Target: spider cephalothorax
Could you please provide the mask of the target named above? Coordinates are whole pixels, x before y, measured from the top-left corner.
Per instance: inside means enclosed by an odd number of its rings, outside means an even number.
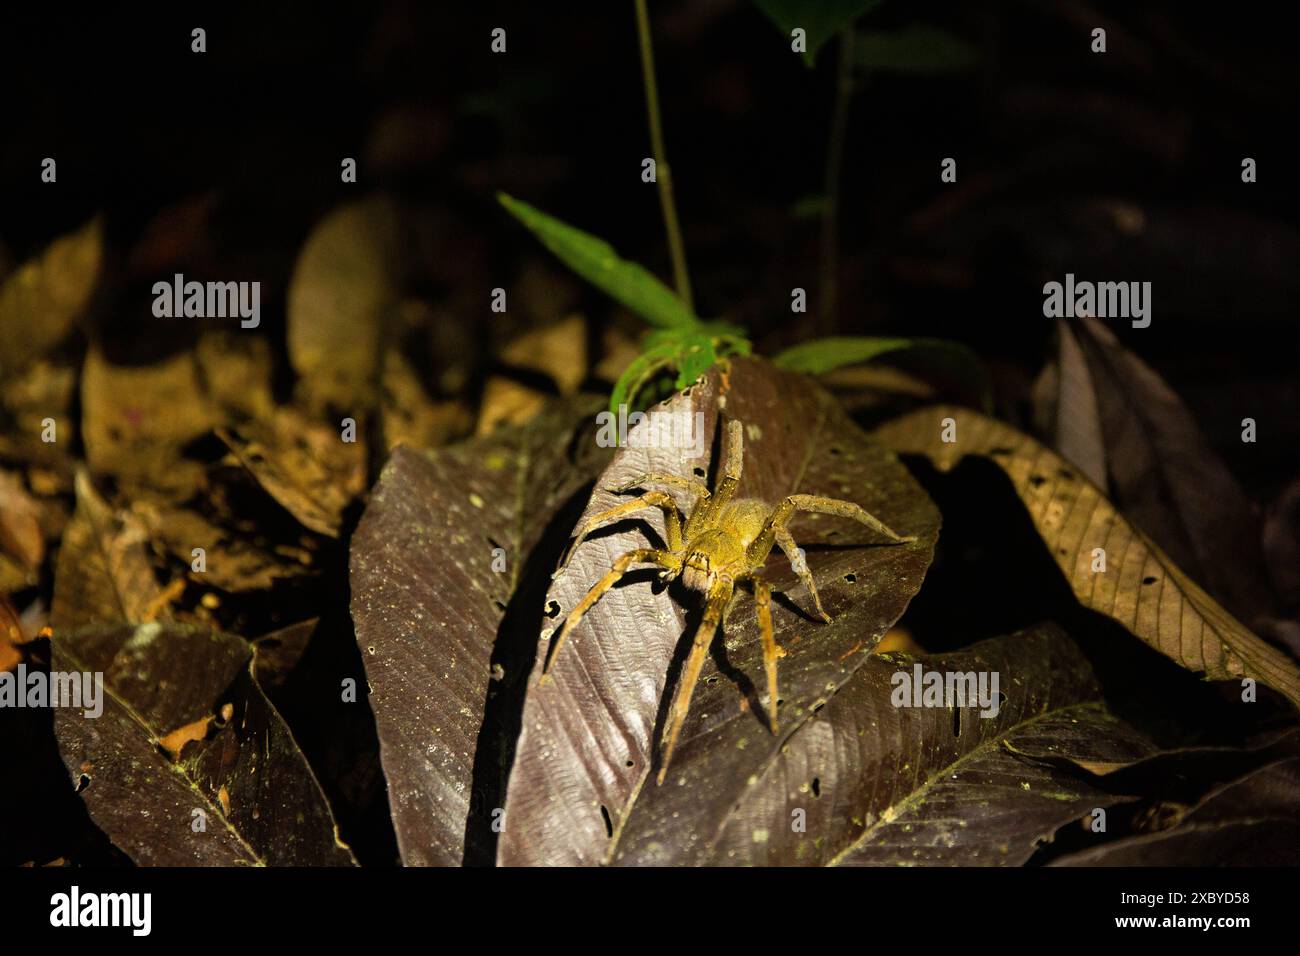
[[[774,734],[777,730],[777,660],[782,654],[772,634],[770,585],[759,575],[774,544],[779,546],[810,593],[818,614],[829,623],[811,574],[786,526],[793,513],[803,511],[854,518],[895,543],[915,541],[915,536],[899,536],[856,503],[807,494],[790,495],[775,506],[756,498],[735,498],[743,463],[743,426],[735,419],[727,423],[725,463],[713,492],[702,481],[664,474],[643,474],[610,491],[621,493],[655,484],[693,491],[696,499],[685,523],[676,500],[665,491],[646,491],[634,499],[591,516],[583,523],[557,575],[561,572],[586,536],[600,525],[648,508],[660,508],[664,515],[667,548],[634,548],[616,559],[610,569],[569,613],[555,641],[541,679],[545,680],[566,639],[585,614],[634,564],[653,564],[661,568],[660,577],[669,582],[680,576],[683,586],[706,594],[705,610],[683,669],[676,694],[667,716],[658,782],[662,784],[713,636],[739,584],[751,585],[762,638],[768,690],[768,725]]]

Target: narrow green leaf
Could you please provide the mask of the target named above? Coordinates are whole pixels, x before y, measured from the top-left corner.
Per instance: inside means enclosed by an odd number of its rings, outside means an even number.
[[[671,290],[640,265],[620,258],[609,244],[598,238],[564,223],[505,193],[498,193],[499,202],[572,270],[654,326],[660,328],[685,328],[698,324],[698,319]]]

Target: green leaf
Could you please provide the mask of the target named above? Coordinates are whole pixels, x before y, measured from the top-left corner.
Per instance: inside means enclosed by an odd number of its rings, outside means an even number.
[[[755,0],[756,4],[769,19],[788,37],[794,28],[803,28],[806,34],[806,49],[802,56],[807,66],[813,67],[820,48],[842,27],[861,14],[879,5],[880,0]]]
[[[855,61],[860,68],[873,71],[920,74],[956,72],[972,68],[978,60],[978,50],[959,37],[941,29],[915,24],[898,31],[863,31],[856,36],[854,45]]]
[[[542,243],[571,269],[655,327],[666,329],[690,327],[698,324],[698,319],[671,290],[640,265],[619,258],[609,243],[564,223],[505,193],[498,193],[498,200],[505,208],[539,238]]]
[[[617,416],[620,406],[630,406],[637,393],[656,373],[672,365],[677,352],[677,346],[670,342],[665,342],[648,349],[636,358],[624,371],[614,386],[610,400],[610,411]]]

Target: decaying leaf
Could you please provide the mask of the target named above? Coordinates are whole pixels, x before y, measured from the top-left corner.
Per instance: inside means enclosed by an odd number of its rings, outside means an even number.
[[[294,408],[284,407],[277,410],[271,421],[249,422],[237,429],[218,429],[217,433],[267,493],[307,528],[332,538],[338,535],[344,511],[354,498],[365,489],[365,446],[363,440],[343,441],[342,427],[333,427],[308,418]]]
[[[536,609],[513,604],[524,577],[545,581],[554,565],[538,568],[531,556],[559,510],[594,476],[605,459],[601,449],[573,436],[599,403],[587,403],[582,410],[570,403],[554,407],[525,429],[507,429],[487,438],[422,454],[404,447],[397,448],[386,465],[351,543],[352,614],[371,690],[394,824],[403,861],[409,865],[459,865],[467,856],[467,842],[491,831],[493,809],[499,807],[506,766],[495,765],[512,719],[495,697],[522,679],[514,670],[529,663],[536,631],[520,627],[521,620],[537,624],[541,616],[541,592],[535,588]],[[472,789],[485,805],[471,804]]]
[[[52,665],[54,671],[103,674],[102,715],[88,719],[80,708],[58,707],[55,714],[55,731],[63,760],[93,821],[139,865],[350,865],[351,853],[339,840],[326,799],[293,737],[250,673],[250,649],[241,639],[202,628],[157,622],[134,626],[93,627],[56,634]]]
[[[1161,653],[1185,667],[1219,681],[1255,677],[1300,705],[1300,668],[1233,618],[1187,575],[1147,536],[1131,525],[1079,471],[1050,450],[1011,427],[967,409],[937,405],[914,412],[881,426],[874,435],[899,452],[927,455],[940,470],[947,471],[968,453],[989,458],[1006,472],[1041,536],[1082,604],[1114,619]],[[955,428],[955,440],[944,441],[944,432]]]
[[[456,437],[467,434],[473,425],[467,406],[458,401],[436,401],[430,398],[411,363],[398,349],[390,349],[385,353],[380,405],[384,447],[390,450],[400,443],[416,449],[440,447]]]
[[[1198,581],[1234,615],[1250,624],[1271,613],[1274,599],[1267,586],[1260,544],[1260,525],[1237,481],[1210,447],[1183,402],[1156,372],[1125,348],[1102,322],[1090,317],[1057,322],[1060,339],[1060,383],[1055,432],[1056,447],[1108,495],[1130,520],[1154,540],[1182,570]]]
[[[138,367],[113,364],[97,345],[88,352],[81,378],[82,432],[88,466],[95,475],[109,474],[131,485],[143,484],[185,498],[201,480],[202,467],[181,457],[182,446],[209,431],[220,420],[201,383],[195,355],[185,351],[153,364]]]
[[[139,521],[128,514],[114,511],[95,489],[88,476],[83,470],[76,477],[77,508],[64,536],[57,560],[51,622],[60,632],[96,623],[111,622],[139,623],[169,616],[163,599],[164,590],[159,584],[150,561],[147,534]]]
[[[19,476],[0,469],[0,551],[16,560],[21,567],[29,572],[35,572],[39,568],[45,552],[45,544],[40,522],[40,507],[27,492]]]
[[[312,410],[328,408],[358,413],[373,401],[375,380],[379,371],[384,331],[400,298],[401,252],[397,207],[385,198],[373,198],[345,205],[333,211],[315,227],[300,253],[289,285],[287,344],[291,363],[299,376],[303,396]]]
[[[1212,791],[1192,807],[1179,815],[1172,827],[1103,844],[1053,861],[1054,866],[1184,866],[1188,860],[1212,861],[1216,866],[1295,866],[1300,858],[1300,757],[1291,756],[1266,765]]]
[[[97,283],[103,256],[102,222],[97,217],[80,230],[53,242],[40,257],[25,263],[0,283],[0,380],[4,380],[24,369],[27,363],[60,344],[86,309]]]
[[[642,800],[650,807],[676,793],[713,806],[715,792],[735,795],[805,721],[853,677],[917,590],[931,557],[940,519],[934,505],[897,460],[856,428],[833,401],[810,380],[756,360],[736,359],[653,411],[700,432],[697,447],[635,447],[635,430],[601,477],[586,514],[628,499],[607,490],[642,474],[656,472],[690,477],[706,474],[720,412],[745,424],[745,464],[738,494],[776,502],[794,492],[818,493],[857,502],[894,530],[920,538],[907,546],[880,546],[863,527],[845,519],[803,516],[790,524],[834,623],[827,625],[806,613],[808,595],[778,551],[768,563],[767,579],[787,597],[773,603],[775,639],[785,651],[780,664],[781,734],[769,733],[754,688],[763,673],[752,600],[744,594],[736,601],[697,689],[668,778],[658,789],[650,777],[675,669],[700,615],[689,595],[653,587],[653,575],[633,573],[590,610],[551,671],[555,680],[530,687],[509,788],[498,860],[504,864],[600,863],[617,856],[625,830],[640,826]],[[548,652],[546,638],[622,552],[663,538],[662,516],[650,513],[587,538],[547,596],[548,625],[536,647],[539,658]],[[683,840],[696,831],[682,827]]]
[[[233,593],[271,588],[279,581],[314,573],[311,550],[303,547],[268,542],[254,529],[233,530],[216,524],[195,510],[167,507],[137,500],[130,510],[147,531],[150,539],[175,561],[189,569],[188,575],[196,584]],[[195,549],[203,549],[203,571],[194,571]]]
[[[586,325],[582,315],[573,314],[560,321],[514,338],[501,352],[501,360],[507,364],[545,374],[553,380],[563,395],[572,395],[577,391],[587,373]]]

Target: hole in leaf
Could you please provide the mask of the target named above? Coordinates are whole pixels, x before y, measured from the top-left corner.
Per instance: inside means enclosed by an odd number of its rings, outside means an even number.
[[[612,820],[606,806],[602,804],[600,808],[606,832],[608,838],[612,838],[613,830]]]
[[[693,469],[693,473],[696,477],[701,478],[705,478],[707,473],[706,473],[705,469],[699,466],[695,466]]]
[[[958,707],[954,707],[952,711],[952,726],[954,738],[960,738],[961,732],[961,722],[962,708]]]
[[[89,775],[82,773],[79,778],[78,784],[76,790],[77,793],[82,793],[89,785],[91,779]]]
[[[814,796],[820,798],[821,790],[820,781],[819,777],[814,777],[811,784],[811,789]]]
[[[1144,585],[1149,585],[1155,583],[1157,579],[1152,576],[1148,576],[1143,578],[1142,583]]]
[[[553,600],[547,603],[547,606],[545,610],[545,615],[549,618],[553,619],[558,616],[560,609],[559,603]]]
[[[850,572],[844,575],[844,580],[849,584],[856,583],[857,578],[855,573]]]

